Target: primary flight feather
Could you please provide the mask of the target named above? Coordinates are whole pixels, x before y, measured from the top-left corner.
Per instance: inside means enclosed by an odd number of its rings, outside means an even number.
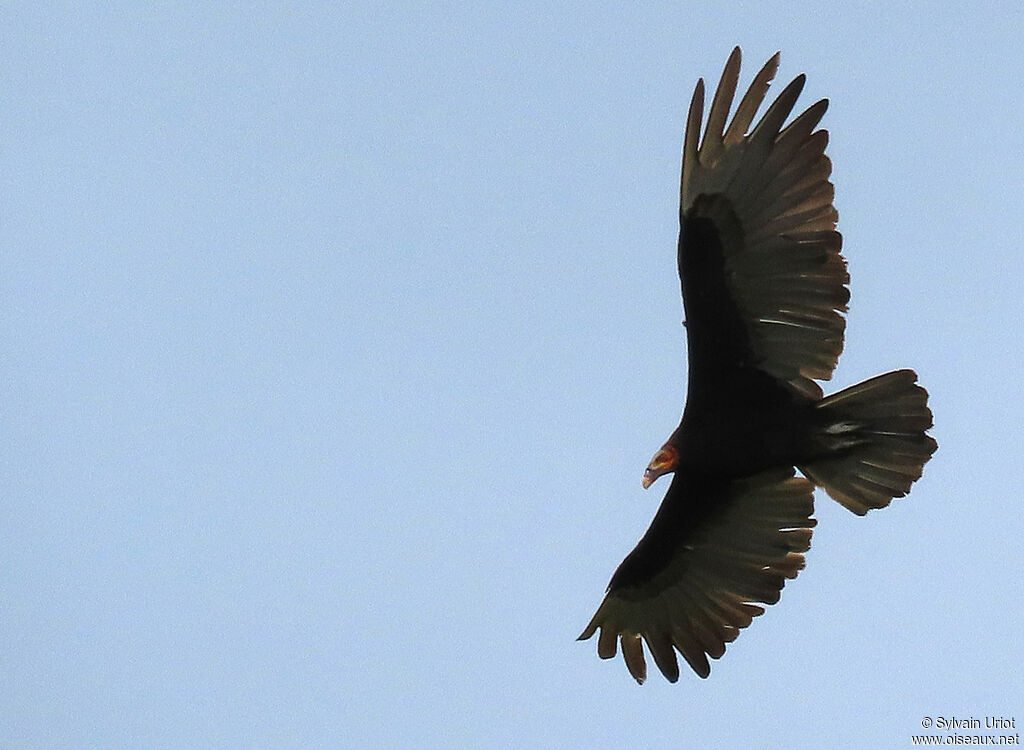
[[[778,53],[759,71],[727,124],[738,81],[741,56],[738,46],[731,53],[709,111],[703,137],[704,84],[699,80],[690,105],[683,146],[678,263],[686,321],[688,361],[687,397],[681,423],[653,458],[642,479],[646,488],[663,474],[674,473],[668,491],[647,532],[614,573],[603,601],[579,639],[588,639],[599,631],[598,654],[611,659],[620,647],[628,670],[639,683],[646,678],[644,643],[661,672],[673,683],[679,677],[678,652],[701,678],[711,673],[708,658],[719,658],[741,630],[779,598],[783,585],[803,568],[813,529],[813,491],[816,486],[860,516],[905,495],[938,445],[925,431],[933,425],[926,392],[911,369],[886,373],[825,398],[816,380],[830,380],[843,347],[849,278],[841,252],[825,130],[816,129],[827,108],[827,100],[818,101],[784,127],[805,82],[802,74],[786,86],[754,127],[750,128],[778,68]]]

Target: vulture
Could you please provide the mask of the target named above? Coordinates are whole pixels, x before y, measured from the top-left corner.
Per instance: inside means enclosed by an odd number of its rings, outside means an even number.
[[[933,425],[926,392],[911,369],[891,371],[825,397],[817,381],[830,380],[843,347],[849,278],[838,231],[826,130],[817,129],[829,102],[821,99],[786,124],[804,84],[803,74],[788,84],[751,128],[778,67],[778,52],[761,69],[727,121],[738,83],[741,53],[737,46],[728,59],[704,126],[704,83],[698,80],[689,108],[683,145],[677,261],[684,307],[688,365],[687,394],[681,422],[652,459],[643,476],[644,489],[665,473],[673,476],[649,529],[615,571],[603,600],[579,640],[598,634],[597,655],[608,660],[620,649],[630,674],[641,684],[647,676],[644,643],[659,670],[672,683],[679,678],[678,652],[700,678],[710,675],[709,657],[715,660],[764,607],[777,602],[785,582],[803,569],[814,525],[813,492],[816,486],[858,516],[907,494],[938,445],[926,432]]]

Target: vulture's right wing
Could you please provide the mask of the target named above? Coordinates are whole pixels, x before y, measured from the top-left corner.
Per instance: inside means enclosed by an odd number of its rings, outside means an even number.
[[[759,72],[725,128],[741,66],[738,46],[729,58],[709,112],[703,141],[699,134],[704,108],[704,81],[698,82],[689,110],[683,153],[680,214],[681,228],[678,259],[687,323],[690,376],[696,379],[724,364],[754,366],[810,395],[821,398],[821,389],[813,380],[829,380],[842,352],[849,278],[841,251],[841,236],[835,229],[838,215],[832,203],[831,162],[824,153],[828,140],[827,130],[814,130],[827,109],[827,99],[817,102],[783,128],[805,82],[802,74],[784,89],[751,132],[747,133],[778,66],[778,53]]]

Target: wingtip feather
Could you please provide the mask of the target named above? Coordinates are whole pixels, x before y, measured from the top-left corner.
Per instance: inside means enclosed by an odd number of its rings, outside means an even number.
[[[738,45],[729,57],[724,68],[710,108],[703,138],[700,148],[701,160],[707,163],[713,163],[723,148],[723,141],[726,123],[737,87],[741,62],[741,54]]]
[[[631,633],[623,633],[621,637],[622,652],[624,660],[630,673],[639,684],[643,684],[647,675],[646,662],[644,658],[641,636]]]

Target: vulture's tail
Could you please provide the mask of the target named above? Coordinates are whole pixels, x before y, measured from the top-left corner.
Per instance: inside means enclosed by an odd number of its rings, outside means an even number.
[[[822,399],[816,406],[823,412],[825,428],[816,436],[827,449],[827,455],[799,467],[803,474],[826,491],[831,497],[856,514],[863,515],[870,509],[886,507],[893,498],[907,495],[913,482],[922,476],[923,467],[937,448],[937,442],[925,433],[932,425],[932,414],[927,404],[928,392],[916,382],[916,373],[911,370],[899,370],[875,377]]]

